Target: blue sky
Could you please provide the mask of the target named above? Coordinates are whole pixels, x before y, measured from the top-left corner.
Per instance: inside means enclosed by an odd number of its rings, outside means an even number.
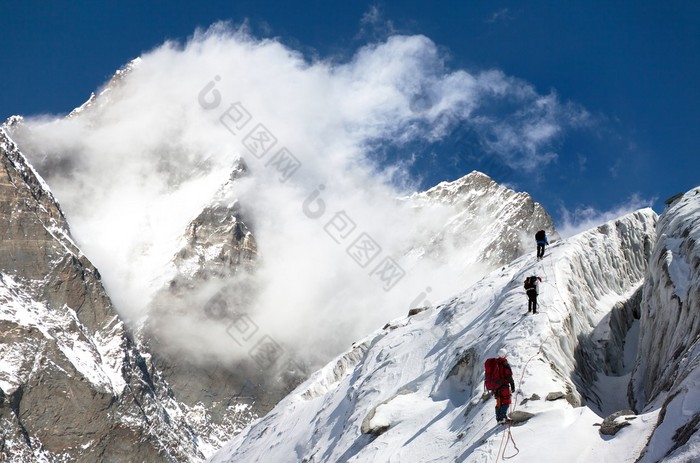
[[[386,144],[376,151],[386,163],[412,156],[411,172],[426,188],[442,180],[453,180],[476,168],[520,190],[527,191],[546,207],[560,226],[593,220],[649,203],[660,213],[665,198],[698,185],[700,128],[700,2],[464,2],[460,1],[406,2],[331,2],[325,1],[269,2],[260,1],[142,2],[128,0],[117,2],[2,2],[3,30],[3,71],[0,75],[0,120],[12,115],[64,114],[80,104],[126,62],[170,39],[184,42],[197,27],[204,28],[221,19],[236,25],[246,22],[255,37],[274,37],[311,59],[349,60],[363,44],[385,41],[392,34],[425,35],[439,47],[451,72],[462,68],[472,74],[495,69],[557,102],[561,132],[535,152],[511,147],[497,154],[492,145],[494,134],[481,132],[468,124],[457,124],[448,136],[439,141],[417,141],[401,146]],[[479,116],[512,121],[522,116],[501,100]],[[588,115],[584,124],[572,122],[572,113]],[[536,168],[522,167],[530,155]]]

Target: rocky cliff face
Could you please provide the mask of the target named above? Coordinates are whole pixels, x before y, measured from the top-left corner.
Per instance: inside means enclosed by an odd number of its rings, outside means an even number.
[[[661,408],[656,430],[645,455],[640,461],[651,462],[667,458],[671,461],[695,461],[692,450],[700,441],[700,402],[697,395],[700,382],[700,188],[695,188],[676,200],[661,216],[657,227],[658,239],[650,260],[650,266],[643,289],[641,308],[641,329],[639,341],[639,353],[630,389],[637,410]]]
[[[541,229],[546,229],[550,243],[560,238],[556,232],[551,218],[540,204],[534,201],[527,193],[514,191],[497,183],[483,173],[475,171],[453,182],[444,182],[424,192],[413,196],[409,199],[417,205],[446,204],[453,206],[457,212],[444,225],[425,249],[426,254],[441,255],[448,253],[450,249],[467,245],[471,248],[478,261],[484,262],[494,267],[501,266],[530,251],[535,252],[534,234]]]
[[[102,285],[99,273],[73,242],[63,215],[49,190],[4,131],[0,129],[0,352],[0,450],[7,461],[18,462],[49,461],[187,461],[204,456],[189,428],[190,412],[175,402],[165,382],[160,381],[147,356],[142,354],[129,337]]]
[[[233,339],[220,330],[231,325],[245,312],[255,295],[251,285],[246,284],[254,273],[257,254],[257,244],[243,217],[239,202],[232,196],[233,183],[248,172],[245,163],[241,161],[234,166],[228,182],[223,185],[212,200],[188,226],[183,235],[181,248],[174,256],[168,271],[171,276],[168,283],[156,295],[150,305],[148,319],[139,334],[153,355],[153,361],[180,401],[188,406],[199,408],[207,418],[194,426],[195,431],[214,447],[218,447],[260,414],[266,413],[288,390],[271,390],[265,386],[267,374],[250,361],[222,361],[217,355],[217,350],[237,347]],[[216,340],[217,346],[197,347],[190,351],[182,346],[192,342],[207,343],[200,336],[203,331]],[[202,355],[208,351],[212,355]]]

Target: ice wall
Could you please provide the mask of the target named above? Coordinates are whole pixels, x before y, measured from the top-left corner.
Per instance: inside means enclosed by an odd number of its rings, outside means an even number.
[[[700,315],[700,188],[695,188],[673,203],[660,217],[657,227],[658,237],[643,290],[639,350],[631,388],[637,410],[661,408],[657,427],[643,460],[651,462],[666,458],[670,461],[695,461],[684,455],[694,446],[700,445],[697,431],[700,424]]]

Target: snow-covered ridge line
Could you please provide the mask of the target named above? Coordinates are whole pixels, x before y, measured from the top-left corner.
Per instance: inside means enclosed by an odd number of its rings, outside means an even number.
[[[47,216],[49,221],[43,221],[43,225],[47,232],[53,236],[65,249],[69,253],[79,258],[83,258],[83,253],[72,238],[68,223],[58,202],[47,183],[31,164],[14,142],[6,129],[6,125],[0,126],[0,151],[5,153],[15,171],[20,174],[22,181],[14,184],[19,188],[27,188],[39,207]],[[19,122],[13,121],[13,123],[21,123],[21,117]]]
[[[51,202],[58,204],[50,188],[41,175],[33,167],[19,149],[17,145],[12,139],[4,125],[0,125],[0,151],[4,151],[7,157],[28,186],[34,198],[41,203],[44,196]],[[65,219],[59,207],[59,212],[60,216],[55,218],[60,221],[61,226],[67,226]]]
[[[588,342],[587,365],[582,369],[577,362],[580,341],[600,331],[614,305],[628,299],[642,282],[654,237],[655,213],[647,208],[553,245],[544,261],[538,262],[530,254],[492,273],[446,303],[385,327],[373,336],[361,360],[345,375],[328,375],[337,365],[337,359],[296,389],[271,412],[234,439],[209,461],[216,462],[253,461],[298,461],[315,462],[338,461],[472,461],[470,455],[483,455],[488,462],[495,458],[499,439],[483,430],[493,418],[493,402],[483,402],[483,361],[505,345],[523,397],[560,392],[568,401],[545,402],[532,400],[519,407],[536,415],[531,422],[533,444],[522,450],[522,461],[573,461],[583,453],[639,454],[649,433],[648,420],[639,420],[625,437],[603,448],[594,423],[601,420],[589,407],[573,408],[592,397],[597,411],[595,389],[577,390],[577,384],[603,371],[595,362],[602,357],[593,342]],[[575,425],[582,438],[556,454],[542,456],[536,438],[565,440],[548,423],[557,417],[571,423],[566,433]],[[542,275],[543,279],[540,314],[527,317],[522,282],[530,274]],[[331,377],[339,380],[323,392],[318,386]],[[309,389],[323,394],[309,396]],[[461,438],[469,446],[454,443]]]
[[[65,118],[73,118],[92,109],[96,105],[105,106],[109,101],[110,94],[114,88],[120,85],[121,81],[142,64],[142,58],[137,57],[115,72],[111,79],[105,84],[99,92],[99,95],[92,92],[87,100],[81,105],[70,112]]]

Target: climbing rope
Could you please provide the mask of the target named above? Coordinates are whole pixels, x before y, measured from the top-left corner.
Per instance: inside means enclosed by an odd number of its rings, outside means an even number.
[[[517,446],[515,441],[512,435],[511,429],[511,425],[509,424],[502,440],[505,440],[505,444],[503,447],[503,452],[500,459],[506,460],[514,457],[518,455],[520,450]],[[516,452],[511,455],[505,456],[505,452],[508,446],[509,441],[513,443],[513,446]]]
[[[511,459],[518,455],[520,451],[512,434],[511,427],[511,423],[508,423],[505,431],[502,436],[498,451],[496,455],[495,461]],[[516,384],[516,391],[515,395],[516,399],[509,410],[509,414],[516,411],[518,403],[517,396],[522,394],[521,385],[523,381],[525,373],[530,362],[540,354],[544,345],[554,334],[552,333],[547,336],[540,344],[536,353],[531,356],[523,366],[520,378]],[[545,278],[542,282],[554,287],[563,304],[564,300],[554,278],[553,283],[549,283],[549,276],[545,269],[542,261],[538,261],[538,267]],[[512,443],[514,450],[514,454],[506,455],[509,443]],[[543,307],[552,307],[546,305],[542,304]],[[550,255],[548,253],[546,257]]]

